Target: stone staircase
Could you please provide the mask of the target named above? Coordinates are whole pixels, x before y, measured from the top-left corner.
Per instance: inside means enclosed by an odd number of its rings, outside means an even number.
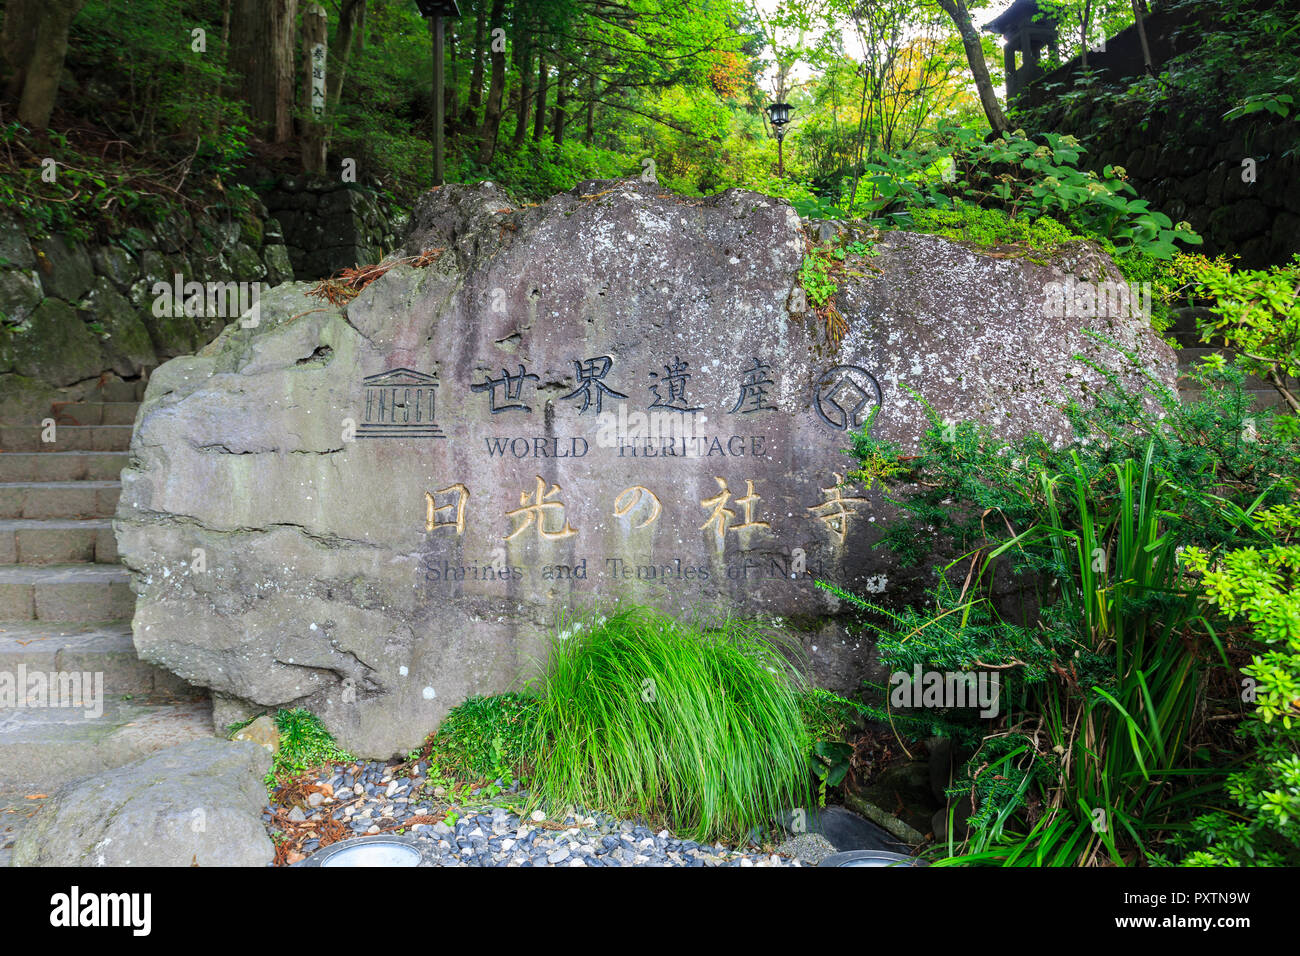
[[[1209,354],[1220,353],[1230,357],[1231,353],[1226,349],[1211,347],[1201,341],[1196,329],[1196,314],[1202,310],[1189,308],[1178,310],[1175,314],[1175,320],[1169,336],[1181,346],[1177,353],[1180,377],[1179,386],[1179,396],[1185,402],[1197,400],[1203,390],[1191,379],[1183,377],[1189,368]],[[1283,398],[1272,386],[1253,376],[1248,376],[1244,385],[1256,408],[1282,409],[1285,405]],[[1300,382],[1294,379],[1288,379],[1288,388],[1294,394],[1300,394]]]
[[[94,714],[93,696],[87,694],[78,706],[9,706],[12,701],[0,699],[0,865],[6,865],[14,833],[40,805],[41,797],[63,783],[123,764],[158,749],[213,734],[210,703],[203,692],[136,657],[130,626],[134,603],[126,569],[118,563],[112,524],[135,416],[144,383],[113,381],[103,385],[92,401],[56,405],[47,416],[55,421],[55,442],[43,442],[41,424],[0,424],[0,683],[28,676],[28,687],[15,687],[18,699],[37,704],[30,675],[102,674],[102,714]]]

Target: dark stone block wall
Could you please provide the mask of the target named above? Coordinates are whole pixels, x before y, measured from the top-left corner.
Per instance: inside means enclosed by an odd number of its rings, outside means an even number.
[[[369,187],[318,177],[292,175],[280,177],[271,189],[262,193],[263,200],[281,228],[295,277],[300,280],[316,279],[334,274],[341,269],[379,261],[395,244],[395,211]]]
[[[1100,95],[1069,110],[1049,112],[1043,128],[1074,134],[1087,148],[1086,165],[1099,171],[1106,165],[1123,166],[1139,195],[1176,222],[1187,220],[1206,240],[1197,250],[1211,256],[1223,253],[1240,256],[1243,266],[1258,268],[1287,262],[1300,247],[1300,127],[1294,121],[1271,124],[1249,120],[1224,121],[1221,109],[1190,109],[1169,116],[1147,117],[1145,104],[1113,102]],[[1246,182],[1244,160],[1254,162],[1254,182]]]
[[[152,228],[127,228],[104,243],[37,236],[16,209],[0,208],[0,412],[14,420],[57,399],[72,400],[108,377],[139,379],[172,356],[196,352],[219,334],[232,319],[230,315],[154,315],[155,284],[181,282],[263,284],[270,287],[295,280],[316,281],[347,267],[379,262],[395,245],[393,231],[401,220],[366,187],[286,176],[262,193],[243,217],[222,219],[178,209]]]
[[[1139,195],[1176,222],[1187,221],[1206,239],[1203,246],[1193,249],[1208,255],[1238,255],[1243,266],[1258,268],[1285,263],[1300,249],[1300,124],[1264,112],[1231,121],[1222,117],[1235,103],[1172,97],[1166,109],[1153,109],[1148,103],[1117,97],[1127,78],[1143,75],[1143,61],[1134,27],[1106,41],[1106,52],[1089,54],[1089,69],[1100,71],[1102,81],[1089,93],[1061,97],[1074,89],[1082,65],[1076,58],[1030,84],[1013,100],[1013,121],[1031,132],[1052,131],[1074,135],[1086,148],[1085,165],[1099,172],[1106,165],[1122,166]],[[1187,13],[1156,11],[1145,21],[1156,71],[1173,55],[1194,51],[1200,34]],[[1254,161],[1254,182],[1243,179],[1244,160]]]

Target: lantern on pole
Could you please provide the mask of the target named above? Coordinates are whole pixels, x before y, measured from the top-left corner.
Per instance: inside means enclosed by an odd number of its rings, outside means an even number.
[[[444,59],[444,19],[449,17],[458,18],[461,14],[456,0],[415,0],[421,15],[429,20],[433,38],[433,134],[434,168],[433,173],[434,185],[441,186],[445,178],[444,156],[445,150]]]
[[[783,178],[784,174],[783,165],[783,150],[782,145],[787,126],[791,121],[791,115],[793,108],[786,102],[775,102],[766,107],[778,146],[778,175]]]

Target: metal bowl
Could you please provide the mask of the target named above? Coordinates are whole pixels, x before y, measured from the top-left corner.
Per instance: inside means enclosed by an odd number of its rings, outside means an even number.
[[[325,867],[411,867],[428,865],[423,847],[412,838],[398,835],[377,835],[344,840],[317,851],[302,865]]]
[[[859,867],[929,866],[927,862],[916,857],[884,850],[854,850],[834,854],[821,861],[819,867]]]

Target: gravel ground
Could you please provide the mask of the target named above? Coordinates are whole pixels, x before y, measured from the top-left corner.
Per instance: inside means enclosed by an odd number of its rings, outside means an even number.
[[[269,805],[262,816],[270,832],[283,834],[288,842],[278,861],[283,865],[303,865],[322,845],[360,835],[403,832],[424,845],[427,855],[443,866],[701,866],[762,867],[806,865],[796,859],[752,848],[746,851],[679,838],[666,830],[656,832],[638,821],[621,820],[572,808],[550,818],[538,810],[522,819],[508,804],[522,801],[516,785],[490,800],[471,793],[471,802],[454,804],[440,787],[419,794],[428,764],[419,763],[406,770],[380,761],[332,768],[303,789],[295,806]],[[461,814],[452,826],[443,822],[453,806]],[[394,776],[395,770],[412,776]]]

